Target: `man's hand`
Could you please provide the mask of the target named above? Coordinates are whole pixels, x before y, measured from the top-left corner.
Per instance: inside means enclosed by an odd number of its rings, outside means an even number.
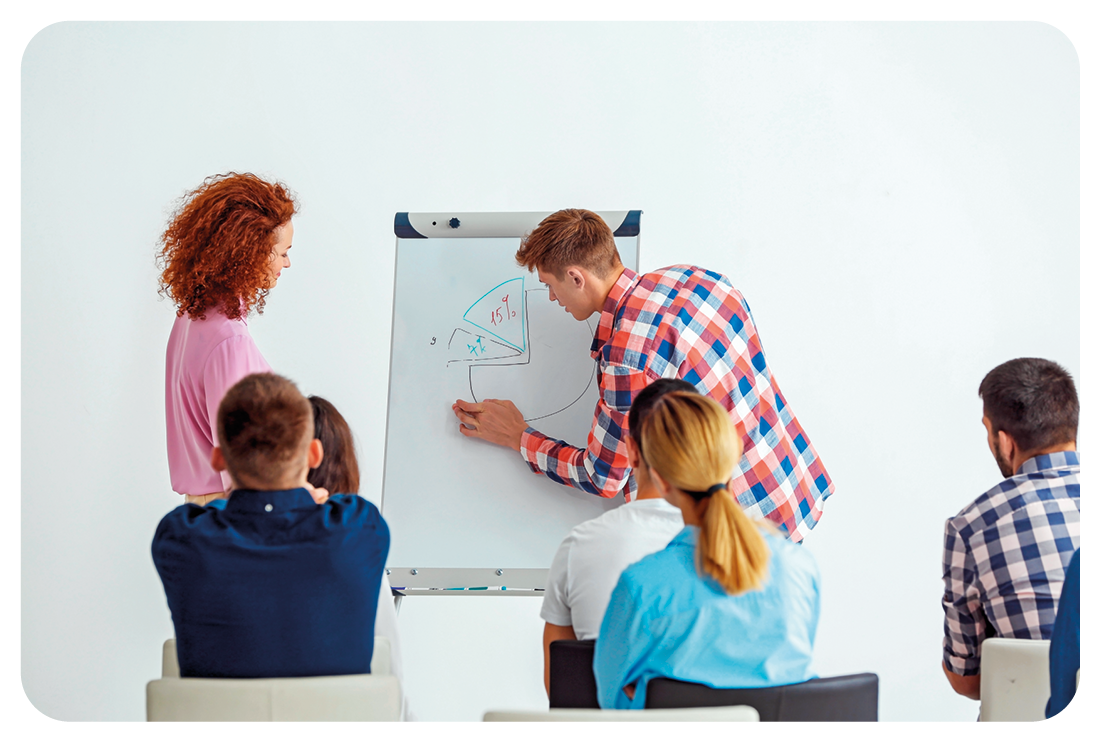
[[[326,502],[329,497],[329,493],[327,489],[323,488],[316,488],[307,482],[304,486],[313,498],[316,504],[322,504]]]
[[[464,436],[477,438],[519,451],[522,434],[527,427],[522,414],[510,400],[487,399],[475,404],[458,399],[451,409],[461,423],[460,431]]]

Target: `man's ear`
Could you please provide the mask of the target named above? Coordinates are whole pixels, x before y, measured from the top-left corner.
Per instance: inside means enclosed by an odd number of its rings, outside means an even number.
[[[215,471],[219,472],[228,470],[221,448],[216,446],[212,449],[211,458],[211,464]]]
[[[324,455],[322,443],[319,439],[314,438],[310,443],[307,460],[309,469],[314,469],[319,466],[323,459]]]
[[[1006,462],[1013,462],[1017,453],[1017,446],[1015,441],[1005,430],[999,430],[996,435],[996,441],[1003,457]]]
[[[655,485],[658,491],[665,497],[672,491],[672,487],[663,479],[656,469],[648,468],[648,473]]]
[[[624,439],[626,445],[627,451],[628,464],[631,469],[636,470],[642,465],[641,458],[637,445],[632,437],[628,434]]]
[[[580,290],[584,288],[586,284],[586,277],[584,271],[579,267],[574,266],[567,269],[566,276],[569,279],[576,289]]]

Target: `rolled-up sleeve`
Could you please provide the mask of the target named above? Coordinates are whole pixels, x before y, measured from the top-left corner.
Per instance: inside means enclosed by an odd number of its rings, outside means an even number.
[[[635,397],[650,381],[644,372],[624,366],[611,365],[604,368],[601,374],[600,395],[594,415],[593,425],[585,448],[572,446],[565,442],[548,437],[529,427],[521,437],[521,453],[533,471],[544,474],[555,481],[601,497],[610,498],[625,490],[625,500],[632,501],[636,487],[630,473],[625,442],[628,412]]]
[[[942,603],[945,616],[944,624],[943,659],[947,668],[954,673],[963,676],[979,674],[980,664],[979,647],[986,634],[987,624],[982,609],[973,556],[966,543],[952,523],[948,520],[945,531],[943,569],[944,593]]]

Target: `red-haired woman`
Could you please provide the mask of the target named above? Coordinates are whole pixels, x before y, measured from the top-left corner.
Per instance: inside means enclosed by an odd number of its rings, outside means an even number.
[[[216,412],[227,389],[249,373],[272,371],[249,335],[246,319],[251,310],[261,314],[269,291],[276,285],[282,270],[291,266],[288,254],[293,236],[292,218],[298,207],[284,184],[267,182],[251,174],[230,173],[208,177],[197,189],[185,195],[159,242],[160,292],[175,301],[177,317],[169,339],[166,357],[166,409],[168,457],[172,488],[200,506],[227,493],[230,481],[211,467],[211,451],[217,445]]]

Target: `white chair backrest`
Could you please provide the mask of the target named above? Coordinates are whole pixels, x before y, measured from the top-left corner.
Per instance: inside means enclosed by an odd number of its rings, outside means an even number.
[[[697,721],[718,721],[759,722],[758,710],[750,706],[731,706],[725,707],[637,710],[565,709],[552,709],[548,711],[489,711],[484,714],[483,722],[523,722],[528,721],[607,722],[669,721],[674,722]]]
[[[1045,709],[1050,694],[1049,641],[1000,638],[987,638],[981,644],[980,685],[980,721],[1040,721],[1045,719]]]
[[[375,636],[374,647],[371,663],[371,675],[391,675],[391,647],[389,638],[381,636]],[[162,650],[162,678],[179,678],[180,674],[176,650],[176,640],[172,638],[165,641]]]
[[[179,678],[180,674],[176,650],[176,641],[173,637],[164,642],[162,650],[162,678]]]
[[[393,675],[348,675],[302,678],[246,679],[164,678],[147,683],[147,721],[400,721],[402,704],[400,684]]]
[[[374,645],[371,663],[371,675],[391,675],[391,647],[389,638],[376,635],[374,639]]]

